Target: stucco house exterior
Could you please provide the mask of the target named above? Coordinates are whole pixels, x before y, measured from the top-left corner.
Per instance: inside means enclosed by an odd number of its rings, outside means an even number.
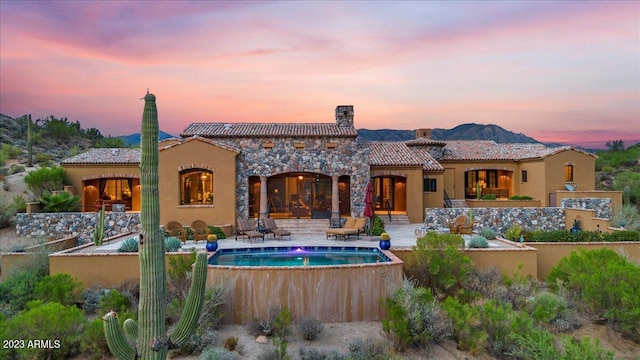
[[[237,218],[256,217],[337,219],[342,216],[359,216],[363,214],[366,185],[371,181],[374,189],[374,206],[376,211],[404,214],[412,224],[422,222],[425,208],[444,207],[447,199],[466,199],[489,193],[505,199],[513,195],[529,195],[545,206],[555,206],[555,192],[577,187],[581,190],[595,190],[595,155],[568,147],[548,148],[540,144],[498,144],[492,141],[432,141],[430,129],[417,129],[415,139],[402,142],[360,142],[354,124],[354,110],[352,105],[342,105],[335,109],[335,123],[192,123],[185,128],[177,139],[170,139],[159,142],[159,159],[161,224],[173,220],[187,224],[196,219],[205,219],[210,224],[234,224]],[[140,211],[139,149],[94,149],[62,161],[70,184],[82,198],[83,211],[95,211],[104,203],[109,210]]]

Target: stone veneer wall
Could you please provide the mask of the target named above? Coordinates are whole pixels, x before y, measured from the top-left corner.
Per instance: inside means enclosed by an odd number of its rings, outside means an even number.
[[[277,137],[273,138],[266,137],[262,138],[215,139],[242,150],[238,157],[236,186],[237,196],[237,209],[239,216],[247,217],[249,212],[249,176],[269,176],[293,172],[308,172],[332,176],[350,175],[351,210],[352,216],[360,216],[364,209],[364,201],[366,185],[370,176],[368,163],[369,149],[356,141],[355,138],[315,138]],[[265,143],[273,143],[273,148],[269,149],[261,147]],[[304,143],[304,149],[295,149],[294,144]],[[337,147],[330,149],[326,148],[327,143],[336,143]]]
[[[560,230],[565,228],[565,217],[563,208],[553,207],[539,207],[535,208],[473,208],[474,226],[474,232],[486,227],[491,228],[499,234],[504,234],[507,229],[516,224],[518,224],[528,230]],[[425,226],[430,229],[446,228],[448,224],[454,222],[456,218],[462,215],[469,217],[469,208],[427,208],[425,211]]]
[[[564,198],[561,202],[561,206],[566,208],[570,208],[586,210],[595,210],[595,217],[599,218],[608,219],[612,219],[613,214],[612,207],[612,202],[611,198]]]
[[[93,241],[93,231],[98,220],[97,212],[90,213],[85,212],[81,213],[20,213],[16,215],[16,233],[21,236],[42,237],[59,239],[68,236],[77,236],[79,245],[81,244]],[[111,212],[105,213],[105,239],[127,231],[135,233],[140,232],[140,218],[139,213]]]

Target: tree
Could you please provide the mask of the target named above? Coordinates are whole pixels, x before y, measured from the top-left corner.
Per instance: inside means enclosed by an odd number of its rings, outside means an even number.
[[[612,151],[621,151],[625,149],[624,146],[623,140],[614,140],[613,142],[609,141],[605,144],[608,149]]]

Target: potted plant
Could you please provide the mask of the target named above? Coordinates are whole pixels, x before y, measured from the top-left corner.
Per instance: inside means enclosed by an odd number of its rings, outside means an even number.
[[[218,245],[217,240],[218,239],[216,234],[209,234],[207,237],[206,250],[210,252],[214,252],[218,249]]]
[[[389,250],[390,248],[390,237],[388,233],[384,232],[380,235],[380,237],[381,239],[379,243],[379,247],[383,250]]]

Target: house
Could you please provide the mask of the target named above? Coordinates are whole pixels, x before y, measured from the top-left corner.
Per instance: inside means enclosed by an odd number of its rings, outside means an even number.
[[[430,129],[417,129],[415,139],[403,142],[359,142],[354,125],[354,110],[352,105],[341,105],[335,109],[335,123],[192,123],[185,128],[178,139],[169,139],[159,142],[159,163],[161,224],[171,220],[188,223],[195,219],[204,219],[211,224],[234,224],[237,217],[317,218],[335,220],[342,216],[361,215],[363,211],[366,185],[372,178],[374,193],[374,207],[376,211],[405,215],[412,224],[422,222],[425,208],[446,206],[446,199],[467,199],[490,193],[505,199],[513,195],[528,195],[539,200],[546,206],[555,206],[555,191],[578,187],[582,190],[595,190],[595,156],[569,147],[548,148],[540,144],[498,144],[492,141],[432,141]],[[139,149],[94,149],[61,162],[67,173],[68,182],[80,192],[84,211],[94,211],[105,205],[112,209],[140,211]]]

